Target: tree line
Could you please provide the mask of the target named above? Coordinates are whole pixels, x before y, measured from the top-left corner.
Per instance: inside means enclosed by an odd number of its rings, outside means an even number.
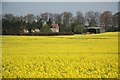
[[[76,15],[74,15],[70,12],[54,13],[55,14],[46,12],[45,13],[41,13],[38,15],[28,14],[24,16],[16,16],[12,14],[3,14],[2,17],[2,34],[21,34],[23,33],[23,29],[27,29],[29,32],[30,34],[32,29],[39,29],[41,33],[42,32],[50,32],[50,25],[53,23],[55,23],[59,25],[59,28],[60,32],[69,32],[78,33],[82,33],[84,28],[87,27],[93,26],[96,27],[101,27],[105,29],[107,31],[119,31],[120,29],[118,29],[120,26],[120,12],[118,12],[114,14],[111,13],[113,12],[108,11],[104,11],[103,13],[91,11],[89,11],[84,14],[80,11],[76,12]],[[42,24],[46,23],[46,25],[44,25]]]

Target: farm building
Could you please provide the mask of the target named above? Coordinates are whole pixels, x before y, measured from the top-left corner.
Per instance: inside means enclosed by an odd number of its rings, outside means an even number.
[[[59,28],[58,24],[54,23],[50,25],[52,26],[50,27],[52,32],[59,32]]]
[[[23,33],[29,33],[28,29],[23,29]]]
[[[86,27],[88,28],[84,28],[83,33],[95,33],[96,34],[105,32],[105,30],[103,28],[99,27]]]
[[[32,29],[31,32],[34,33],[39,33],[40,31],[37,27],[36,29]]]
[[[39,33],[40,31],[40,30],[36,28],[37,29],[32,29],[31,32],[34,33]],[[29,30],[27,29],[23,29],[23,33],[29,33]]]

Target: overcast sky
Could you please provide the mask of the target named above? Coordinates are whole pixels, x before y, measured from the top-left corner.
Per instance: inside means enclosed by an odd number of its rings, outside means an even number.
[[[66,11],[72,12],[75,16],[75,13],[78,11],[82,11],[84,13],[88,11],[99,11],[97,12],[111,11],[113,14],[117,12],[118,10],[118,2],[3,2],[2,5],[3,14],[10,13],[14,14],[15,15],[20,15],[18,16],[29,14],[33,14],[37,15],[44,12],[59,13]]]
[[[4,2],[118,2],[120,0],[1,0]]]

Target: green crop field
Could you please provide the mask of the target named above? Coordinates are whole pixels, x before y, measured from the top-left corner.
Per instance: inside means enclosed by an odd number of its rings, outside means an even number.
[[[2,77],[5,78],[118,78],[118,32],[107,32],[109,33],[95,34],[84,34],[80,35],[64,36],[2,36]]]

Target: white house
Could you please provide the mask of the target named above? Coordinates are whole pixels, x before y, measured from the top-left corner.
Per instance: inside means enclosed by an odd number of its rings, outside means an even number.
[[[39,33],[40,31],[37,27],[36,29],[32,29],[31,32],[34,33]]]
[[[28,29],[23,29],[24,34],[25,33],[29,33]]]

